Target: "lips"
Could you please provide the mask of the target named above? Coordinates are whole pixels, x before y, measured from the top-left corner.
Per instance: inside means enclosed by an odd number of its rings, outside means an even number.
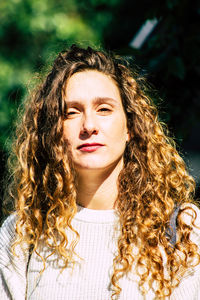
[[[95,151],[105,145],[98,143],[86,143],[84,144],[83,144],[77,147],[77,149],[83,152],[91,152]]]

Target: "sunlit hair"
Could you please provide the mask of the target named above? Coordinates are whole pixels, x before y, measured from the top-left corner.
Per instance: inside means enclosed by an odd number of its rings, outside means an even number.
[[[166,129],[158,120],[157,111],[150,98],[145,91],[145,82],[139,75],[125,64],[122,59],[90,48],[83,49],[73,45],[69,50],[61,52],[56,59],[50,72],[43,83],[32,95],[26,107],[22,122],[17,131],[17,139],[14,149],[17,159],[14,160],[14,180],[11,186],[11,193],[15,203],[15,207],[18,217],[16,228],[17,238],[15,245],[23,241],[27,242],[32,250],[37,252],[38,245],[41,237],[51,250],[63,259],[65,267],[72,260],[80,234],[73,229],[71,222],[77,211],[76,202],[75,176],[68,157],[63,136],[63,122],[66,112],[66,103],[64,99],[64,93],[67,81],[74,73],[90,70],[96,70],[111,77],[118,86],[126,115],[130,138],[124,154],[124,167],[120,174],[118,183],[119,195],[114,206],[119,213],[121,229],[118,244],[118,253],[114,259],[112,276],[113,298],[121,293],[119,279],[130,272],[133,266],[140,279],[138,285],[144,295],[149,287],[154,290],[157,298],[163,298],[171,293],[174,287],[179,284],[178,274],[199,261],[197,246],[190,242],[191,226],[185,224],[181,217],[184,209],[180,209],[177,221],[177,230],[179,234],[179,238],[175,246],[170,243],[169,238],[166,234],[174,208],[184,202],[193,202],[194,182],[186,171],[184,163],[176,150],[173,142],[167,135]],[[69,246],[66,228],[74,232],[75,236],[74,242]],[[167,277],[164,273],[163,252],[167,258]],[[134,249],[138,249],[136,254]]]

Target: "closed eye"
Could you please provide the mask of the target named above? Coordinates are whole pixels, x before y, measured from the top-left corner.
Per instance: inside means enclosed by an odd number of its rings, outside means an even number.
[[[110,109],[105,107],[100,109],[98,110],[100,111],[109,111]]]
[[[78,113],[75,111],[70,111],[72,112],[67,112],[67,115],[72,115]]]
[[[104,115],[108,114],[112,112],[112,109],[109,107],[101,107],[96,111],[99,113]]]
[[[72,118],[76,116],[80,113],[79,110],[75,109],[70,109],[72,110],[69,109],[66,113],[66,118]]]

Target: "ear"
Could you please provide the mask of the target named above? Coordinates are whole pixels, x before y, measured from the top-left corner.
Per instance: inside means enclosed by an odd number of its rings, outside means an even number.
[[[130,140],[130,135],[129,131],[127,131],[126,142],[129,142]]]

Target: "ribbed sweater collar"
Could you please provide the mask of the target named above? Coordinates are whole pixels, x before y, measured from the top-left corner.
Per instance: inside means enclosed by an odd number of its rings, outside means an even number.
[[[117,212],[114,209],[110,210],[98,210],[86,208],[81,206],[77,205],[77,213],[74,218],[76,220],[92,223],[114,223],[118,218]]]

